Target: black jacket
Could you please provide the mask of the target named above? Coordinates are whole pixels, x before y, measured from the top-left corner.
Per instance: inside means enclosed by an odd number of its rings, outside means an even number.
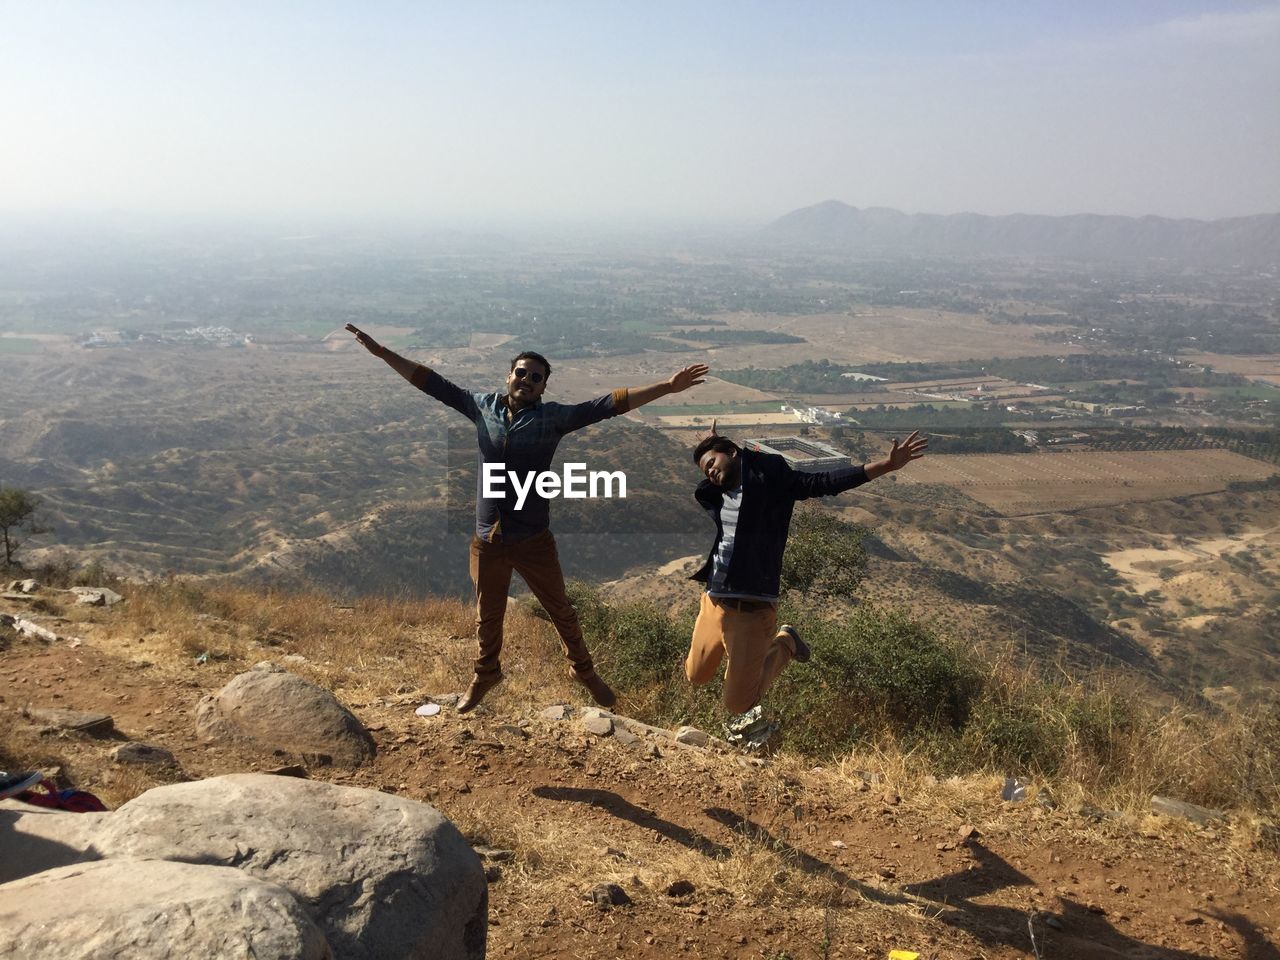
[[[766,596],[778,596],[783,555],[794,503],[812,497],[835,495],[865,483],[869,479],[863,466],[851,466],[825,472],[806,472],[793,470],[782,456],[745,450],[740,451],[742,495],[732,554],[724,586],[725,591]],[[694,491],[698,503],[710,512],[716,524],[716,536],[706,562],[691,579],[707,583],[723,533],[720,514],[723,503],[723,489],[705,478]]]

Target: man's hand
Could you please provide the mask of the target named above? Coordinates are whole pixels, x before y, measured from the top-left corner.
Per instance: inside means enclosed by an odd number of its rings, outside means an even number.
[[[927,439],[920,437],[919,431],[915,431],[901,445],[895,437],[891,450],[885,459],[864,465],[868,479],[874,479],[887,473],[901,469],[911,461],[923,457],[928,444]]]
[[[671,393],[678,393],[705,382],[704,378],[709,370],[709,366],[705,364],[695,364],[686,367],[676,373],[668,381]]]
[[[918,431],[914,431],[901,446],[895,437],[887,459],[889,471],[896,471],[907,465],[911,461],[923,457],[928,444],[927,438],[921,438]]]
[[[705,364],[695,364],[686,367],[675,374],[666,381],[661,381],[642,387],[632,387],[627,390],[629,405],[627,409],[635,409],[668,394],[679,392],[704,382],[703,378],[710,368]]]
[[[345,325],[345,329],[355,335],[357,341],[369,351],[373,355],[380,358],[384,357],[384,348],[375,340],[369,335],[350,323]]]

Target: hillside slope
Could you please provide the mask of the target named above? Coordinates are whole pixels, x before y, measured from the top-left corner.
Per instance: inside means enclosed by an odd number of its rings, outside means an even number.
[[[257,661],[271,659],[333,690],[372,731],[380,750],[375,762],[352,773],[313,766],[311,777],[389,791],[434,803],[473,840],[514,851],[492,879],[490,957],[788,958],[883,957],[894,947],[937,958],[1032,957],[1028,922],[1043,957],[1203,959],[1275,957],[1280,869],[1247,815],[1205,826],[1146,815],[1141,805],[1105,814],[1063,789],[1056,804],[1001,802],[999,772],[941,779],[884,750],[862,749],[821,766],[794,754],[757,758],[681,747],[661,738],[632,745],[588,734],[576,719],[550,720],[540,714],[549,703],[585,704],[583,692],[564,677],[550,627],[521,606],[510,613],[505,681],[473,715],[414,716],[425,697],[462,689],[471,652],[469,607],[449,600],[414,604],[362,599],[349,607],[320,597],[201,588],[181,582],[165,587],[123,587],[129,599],[111,610],[71,606],[53,590],[39,594],[45,624],[82,642],[41,643],[0,630],[0,765],[50,768],[115,805],[166,780],[272,768],[297,759],[243,746],[197,743],[192,730],[196,702]],[[163,745],[176,755],[182,771],[123,767],[107,759],[111,742],[71,735],[45,736],[19,713],[25,707],[57,706],[111,713],[120,736]],[[601,911],[585,897],[599,883],[618,883],[632,904]]]

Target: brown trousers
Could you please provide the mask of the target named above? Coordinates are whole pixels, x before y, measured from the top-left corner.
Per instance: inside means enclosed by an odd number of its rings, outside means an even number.
[[[793,642],[789,634],[777,632],[777,609],[772,604],[711,598],[709,594],[703,593],[685,665],[686,677],[695,685],[705,684],[714,678],[722,659],[727,658],[723,688],[723,704],[731,713],[744,713],[759,703],[775,679],[790,662],[794,654]]]
[[[476,623],[479,654],[473,666],[477,675],[491,674],[500,671],[500,657],[504,636],[504,621],[512,572],[519,573],[551,618],[563,643],[566,655],[577,675],[585,678],[595,673],[592,660],[584,640],[576,611],[568,600],[554,537],[549,529],[514,543],[484,541],[473,536],[470,549],[470,574],[475,588],[477,611]]]

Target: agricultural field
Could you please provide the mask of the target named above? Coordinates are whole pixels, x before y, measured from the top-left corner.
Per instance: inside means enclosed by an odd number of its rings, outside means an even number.
[[[802,426],[792,413],[774,412],[772,413],[753,413],[721,415],[715,417],[718,431],[725,432],[744,427],[771,426]],[[689,416],[665,415],[658,418],[658,423],[662,428],[681,429],[696,427],[708,428],[712,418],[708,415]]]
[[[1225,490],[1230,482],[1261,480],[1278,473],[1275,467],[1224,449],[1173,451],[1070,451],[1024,454],[928,456],[897,477],[899,484],[938,484],[960,489],[964,494],[1007,516],[1063,511],[1129,502],[1165,499]]]
[[[804,336],[808,343],[728,346],[709,350],[713,364],[731,369],[753,365],[779,367],[823,356],[833,363],[852,364],[912,361],[942,362],[977,358],[1039,356],[1051,351],[1059,353],[1079,352],[1084,348],[1067,342],[1065,334],[1050,345],[1037,336],[1046,329],[994,323],[980,315],[924,309],[906,309],[889,312],[866,312],[808,315],[721,314],[716,317],[734,329],[761,329]],[[767,353],[767,363],[762,363],[762,353]]]
[[[1280,386],[1280,355],[1272,354],[1241,356],[1210,353],[1185,354],[1187,360],[1207,366],[1218,372],[1238,374],[1254,380]]]

